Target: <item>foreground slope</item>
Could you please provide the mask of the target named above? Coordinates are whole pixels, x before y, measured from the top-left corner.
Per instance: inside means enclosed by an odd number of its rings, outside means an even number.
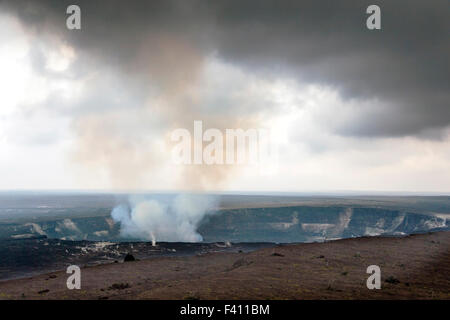
[[[131,262],[96,266],[82,269],[82,290],[67,290],[66,285],[67,274],[60,272],[25,279],[0,282],[0,297],[4,299],[417,299],[450,299],[450,232],[439,232],[391,238],[385,237],[371,237],[333,241],[322,243],[293,244],[258,250],[250,253],[216,253],[190,257],[160,258]],[[374,264],[380,266],[382,275],[382,290],[368,290],[366,286],[366,267]]]

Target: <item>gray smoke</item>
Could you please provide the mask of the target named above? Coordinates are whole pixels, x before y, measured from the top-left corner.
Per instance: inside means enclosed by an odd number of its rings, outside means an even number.
[[[450,26],[448,1],[403,0],[399,1],[379,0],[375,3],[382,8],[382,30],[373,33],[365,28],[366,8],[373,2],[364,0],[332,1],[312,1],[250,0],[243,2],[222,0],[210,1],[190,0],[119,1],[113,0],[102,6],[96,1],[82,0],[76,1],[83,11],[83,32],[73,32],[65,28],[65,10],[72,0],[25,0],[19,1],[1,0],[0,9],[17,17],[23,23],[30,34],[58,37],[75,48],[81,54],[86,54],[86,59],[79,59],[76,70],[98,70],[98,65],[114,66],[136,91],[146,93],[150,87],[162,88],[169,96],[179,88],[192,83],[207,57],[214,55],[221,60],[263,77],[291,77],[302,83],[310,83],[334,87],[345,100],[360,102],[361,107],[355,108],[354,120],[334,129],[340,134],[346,136],[382,137],[419,136],[448,127],[450,123],[450,80],[449,76]],[[105,104],[92,102],[86,109],[90,112],[103,108]],[[217,112],[231,107],[221,101],[213,111]],[[374,101],[374,107],[367,109],[361,106],[368,101]],[[174,112],[187,117],[190,112]],[[182,102],[184,111],[188,100]],[[179,123],[178,118],[168,121]]]
[[[172,201],[168,203],[152,197],[146,197],[130,196],[128,205],[122,204],[114,208],[111,213],[112,218],[121,225],[120,236],[148,240],[152,241],[153,245],[156,245],[156,241],[164,241],[199,242],[203,240],[202,236],[196,231],[201,221],[206,215],[214,213],[213,210],[217,201],[216,197],[208,195],[192,194],[182,194],[175,197]]]

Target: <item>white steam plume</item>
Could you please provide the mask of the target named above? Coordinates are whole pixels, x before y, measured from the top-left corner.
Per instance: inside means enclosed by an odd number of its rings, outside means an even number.
[[[197,232],[197,228],[203,217],[214,212],[216,201],[216,197],[208,195],[184,194],[176,196],[169,204],[151,197],[144,198],[140,197],[130,197],[129,201],[129,205],[119,205],[112,210],[111,215],[115,222],[120,222],[121,225],[120,236],[140,239],[151,240],[154,246],[158,240],[159,241],[199,242],[203,240],[202,236]]]

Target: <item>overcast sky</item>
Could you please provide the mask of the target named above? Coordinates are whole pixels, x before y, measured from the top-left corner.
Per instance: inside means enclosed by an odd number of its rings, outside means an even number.
[[[379,191],[416,191],[450,192],[450,8],[447,0],[425,1],[206,1],[14,1],[0,0],[0,189],[45,189],[170,190],[327,191],[336,190]],[[194,120],[202,120],[205,128],[269,128],[277,133],[278,171],[262,174],[257,167],[215,166],[175,166],[171,160],[170,133],[177,127],[192,129]],[[82,11],[81,30],[66,29],[66,6],[77,3]],[[366,9],[372,3],[381,7],[381,30],[368,30]]]

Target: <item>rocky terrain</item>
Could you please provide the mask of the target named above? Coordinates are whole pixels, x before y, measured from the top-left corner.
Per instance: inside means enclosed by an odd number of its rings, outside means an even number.
[[[114,263],[82,268],[81,290],[68,290],[66,286],[67,274],[63,271],[50,273],[29,278],[0,282],[0,298],[5,299],[450,299],[450,231],[439,232],[398,237],[367,237],[324,242],[281,245],[249,252],[213,252],[181,257],[161,257],[137,261]],[[369,265],[377,265],[381,268],[382,288],[378,290],[370,290],[365,286],[368,275],[365,271]]]
[[[37,236],[32,238],[0,240],[0,281],[15,278],[20,278],[65,269],[68,265],[89,266],[120,262],[126,254],[130,253],[137,259],[144,259],[165,256],[177,257],[217,252],[247,252],[261,248],[274,246],[274,243],[201,243],[161,242],[154,246],[149,242],[118,242],[96,241],[72,241],[56,239],[49,239],[45,236]]]

